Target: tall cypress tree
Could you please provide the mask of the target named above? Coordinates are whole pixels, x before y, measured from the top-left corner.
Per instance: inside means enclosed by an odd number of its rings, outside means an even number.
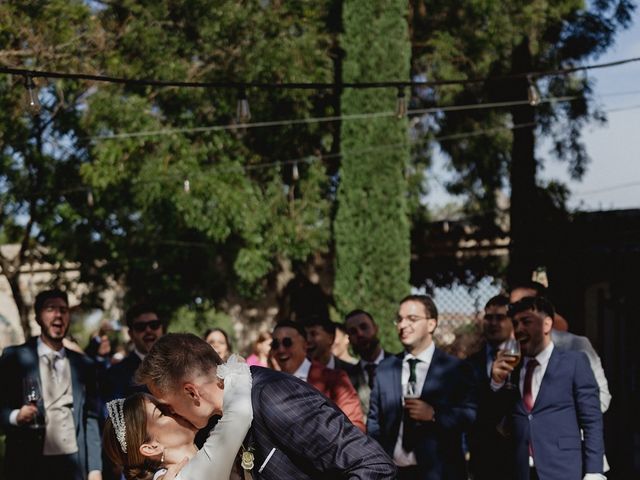
[[[405,171],[410,155],[406,120],[392,117],[342,122],[341,131],[342,158],[338,196],[338,208],[334,227],[336,247],[336,272],[334,293],[338,309],[343,314],[354,308],[363,308],[371,312],[378,321],[386,346],[399,344],[391,321],[400,298],[409,292],[410,232],[407,203],[407,186]],[[407,21],[407,2],[400,0],[345,0],[343,4],[343,33],[341,45],[344,50],[343,77],[344,82],[409,79],[410,61],[411,54]],[[341,97],[342,115],[370,112],[393,111],[397,91],[391,89],[359,90],[346,88]]]

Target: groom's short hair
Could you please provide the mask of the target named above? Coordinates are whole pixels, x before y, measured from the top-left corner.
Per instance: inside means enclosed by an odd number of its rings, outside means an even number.
[[[152,384],[163,393],[179,387],[185,380],[201,374],[207,374],[218,365],[222,364],[223,360],[207,342],[195,335],[187,333],[171,333],[161,337],[156,341],[136,372],[136,381],[141,384]]]

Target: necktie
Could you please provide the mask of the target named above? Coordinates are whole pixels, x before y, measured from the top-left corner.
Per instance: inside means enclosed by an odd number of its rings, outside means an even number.
[[[535,370],[539,363],[535,358],[531,358],[527,364],[524,382],[523,393],[523,400],[525,408],[527,412],[531,412],[533,408],[534,402],[532,392],[532,384],[533,374]]]
[[[56,363],[59,358],[58,354],[54,352],[50,352],[45,355],[46,362],[49,367],[49,376],[56,384],[59,380],[59,376],[56,367]]]
[[[416,421],[410,417],[406,408],[403,413],[403,424],[402,447],[407,452],[413,451],[418,441],[418,434]],[[407,360],[409,367],[409,375],[408,384],[413,384],[415,388],[415,385],[417,381],[416,372],[416,365],[420,360],[413,358]]]
[[[532,384],[533,374],[535,369],[540,363],[534,358],[530,358],[527,364],[524,382],[523,391],[523,400],[524,406],[527,412],[531,412],[534,406],[534,402],[532,392]],[[529,454],[533,459],[533,449],[532,444],[530,439],[529,444]]]
[[[375,377],[377,366],[375,363],[368,363],[364,367],[368,377],[368,384],[371,389],[373,389]]]

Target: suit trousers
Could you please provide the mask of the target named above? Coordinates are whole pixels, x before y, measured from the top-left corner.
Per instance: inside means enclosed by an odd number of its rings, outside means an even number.
[[[530,467],[530,473],[529,480],[539,480],[539,478],[537,473],[537,469],[534,467]]]
[[[86,476],[81,467],[78,454],[63,455],[43,456],[37,461],[40,465],[40,479],[55,480],[83,480]]]
[[[399,467],[398,469],[398,473],[397,480],[419,480],[420,476],[420,468],[416,465],[417,466]]]

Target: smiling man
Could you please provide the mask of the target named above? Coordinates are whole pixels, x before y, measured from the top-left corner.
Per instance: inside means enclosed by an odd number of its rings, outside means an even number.
[[[495,392],[496,418],[504,414],[510,419],[513,426],[512,437],[515,444],[515,469],[511,478],[522,480],[548,479],[553,480],[578,479],[590,480],[603,479],[603,458],[604,450],[602,416],[600,411],[598,386],[585,354],[581,352],[560,350],[555,347],[551,337],[554,313],[553,305],[543,297],[525,297],[510,306],[509,315],[513,321],[515,334],[520,343],[523,360],[520,369],[515,371],[513,365],[500,354],[493,363],[491,387]],[[503,388],[507,376],[514,371],[514,382],[518,387],[513,389]]]
[[[410,295],[400,302],[395,322],[399,338],[404,348],[401,354],[384,359],[377,368],[367,423],[368,434],[378,440],[399,468],[398,480],[465,480],[467,476],[462,446],[462,433],[475,420],[476,410],[474,376],[467,364],[435,347],[433,340],[433,333],[437,326],[438,312],[433,300],[425,295]]]
[[[116,398],[125,398],[136,392],[148,392],[145,386],[137,384],[134,380],[135,372],[156,341],[165,333],[166,327],[160,319],[153,306],[146,304],[136,304],[126,311],[126,322],[134,348],[132,352],[119,363],[107,370],[102,389],[102,396],[105,403]]]
[[[65,348],[62,343],[71,323],[67,294],[58,290],[48,290],[38,294],[35,301],[35,317],[42,330],[40,336],[32,338],[22,345],[6,348],[0,360],[0,424],[7,437],[5,460],[5,478],[39,478],[81,480],[85,479],[96,480],[101,479],[101,443],[99,438],[95,365],[88,357]],[[29,382],[34,387],[27,388]]]

